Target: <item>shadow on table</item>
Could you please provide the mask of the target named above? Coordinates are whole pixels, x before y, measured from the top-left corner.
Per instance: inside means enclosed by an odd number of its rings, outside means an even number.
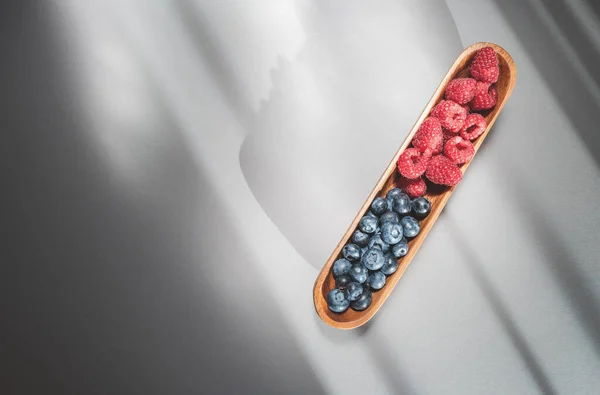
[[[597,167],[600,167],[600,134],[598,130],[600,117],[600,44],[594,36],[600,36],[600,26],[583,22],[576,13],[587,12],[585,6],[595,4],[592,9],[598,10],[600,2],[587,1],[583,3],[571,2],[572,8],[568,6],[566,1],[544,1],[534,2],[530,0],[496,0],[495,3],[516,34],[517,39],[521,42],[537,69],[545,80],[546,84],[585,144]]]
[[[4,11],[2,17],[0,41],[7,50],[2,70],[6,81],[2,89],[3,125],[10,141],[8,186],[4,196],[11,202],[12,212],[2,220],[14,225],[9,236],[9,264],[1,266],[2,353],[3,367],[0,379],[4,393],[169,394],[209,393],[214,394],[324,394],[324,389],[296,343],[239,240],[208,180],[185,140],[181,128],[156,88],[139,104],[154,115],[152,126],[139,119],[125,121],[94,101],[85,101],[89,87],[77,78],[87,75],[79,70],[82,53],[71,51],[70,40],[86,36],[61,36],[50,3],[36,4],[24,1]],[[123,178],[100,136],[111,132],[137,165],[135,177]],[[244,276],[235,288],[223,288],[223,280],[242,267]],[[98,64],[93,73],[124,77],[104,64]],[[109,123],[90,125],[89,111]],[[141,64],[136,63],[136,78],[145,74]],[[156,81],[144,77],[144,87],[157,85]],[[99,28],[110,29],[110,24],[99,18]],[[142,136],[136,142],[124,139],[133,135]],[[143,162],[145,153],[152,161]]]
[[[515,350],[521,358],[539,389],[541,393],[549,395],[558,394],[553,387],[549,377],[544,372],[541,364],[517,326],[508,309],[504,304],[499,294],[485,272],[476,256],[476,254],[470,246],[461,230],[456,224],[453,218],[448,218],[446,222],[452,230],[451,234],[457,247],[461,251],[467,269],[484,295],[492,310],[495,316],[499,321]]]

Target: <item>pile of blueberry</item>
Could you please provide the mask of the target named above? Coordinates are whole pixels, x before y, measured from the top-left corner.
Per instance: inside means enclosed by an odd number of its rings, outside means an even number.
[[[383,288],[386,282],[386,277],[396,272],[399,266],[398,259],[406,255],[409,249],[407,240],[416,237],[420,231],[419,221],[427,217],[431,210],[431,203],[426,197],[418,197],[413,200],[399,188],[394,188],[388,192],[385,198],[379,197],[372,202],[370,210],[360,221],[357,228],[351,237],[351,243],[345,245],[342,250],[343,257],[334,262],[332,269],[336,287],[327,294],[327,301],[328,307],[332,312],[341,313],[345,311],[350,307],[357,311],[362,311],[369,307],[372,301],[372,291],[377,291]]]

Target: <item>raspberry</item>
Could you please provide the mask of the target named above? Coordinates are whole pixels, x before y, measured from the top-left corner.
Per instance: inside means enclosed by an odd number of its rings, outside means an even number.
[[[470,103],[471,110],[476,111],[481,111],[490,109],[494,107],[497,101],[497,90],[495,85],[489,83],[481,82],[477,82],[476,93],[473,99]]]
[[[407,148],[400,156],[397,163],[398,170],[401,175],[409,179],[414,179],[418,178],[425,173],[431,155],[429,151],[422,155],[417,148]]]
[[[471,76],[478,81],[490,83],[494,83],[497,82],[499,75],[499,69],[498,60],[495,51],[490,47],[484,47],[476,54],[470,67]]]
[[[467,103],[471,101],[475,94],[475,90],[477,81],[471,78],[456,78],[449,83],[446,88],[445,95],[446,100],[450,100],[462,105]]]
[[[424,153],[428,148],[432,154],[437,154],[441,152],[443,148],[443,136],[441,124],[437,118],[429,117],[423,121],[412,140],[412,145]]]
[[[467,114],[467,116],[470,112],[470,107],[468,103],[466,104],[461,105],[461,108],[462,106],[465,110]]]
[[[474,156],[475,152],[473,144],[468,140],[466,140],[459,136],[455,136],[447,141],[444,147],[444,155],[455,163],[458,164],[462,164],[467,162]]]
[[[450,131],[457,134],[462,128],[467,115],[466,110],[457,103],[447,100],[442,100],[439,104],[435,106],[431,112],[431,115],[439,119],[442,126]]]
[[[449,159],[441,155],[439,155],[432,158],[429,162],[426,172],[426,177],[435,184],[451,186],[455,185],[462,180],[462,173],[458,166]]]
[[[473,141],[483,133],[487,127],[487,123],[485,119],[481,114],[475,113],[468,115],[462,130],[460,132],[460,136],[464,139]]]
[[[409,179],[402,177],[398,181],[398,187],[406,193],[412,198],[418,197],[424,195],[427,189],[426,184],[422,177],[415,179]]]

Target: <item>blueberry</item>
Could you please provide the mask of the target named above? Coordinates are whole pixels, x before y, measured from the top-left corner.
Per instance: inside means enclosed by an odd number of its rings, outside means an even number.
[[[388,201],[382,197],[378,197],[372,202],[371,207],[371,212],[376,215],[380,215],[384,213],[388,210]]]
[[[402,240],[403,234],[403,226],[397,223],[387,222],[382,225],[381,230],[381,237],[385,243],[392,244],[396,244]]]
[[[349,272],[352,265],[347,259],[343,258],[336,260],[333,265],[333,269],[332,269],[334,277],[338,277],[340,276],[347,275]]]
[[[370,248],[377,248],[383,251],[384,253],[389,251],[390,245],[387,243],[382,239],[382,235],[376,234],[371,237],[368,246]]]
[[[421,219],[426,218],[429,214],[431,210],[431,202],[427,198],[423,197],[418,197],[412,201],[411,206],[412,204],[412,211],[416,218]]]
[[[394,253],[389,253],[387,254],[386,254],[384,258],[385,258],[384,265],[382,266],[380,270],[383,274],[388,275],[390,275],[396,272],[399,266],[397,258],[392,254]],[[336,286],[337,284],[337,279],[336,281]]]
[[[348,301],[356,301],[361,295],[363,291],[363,287],[360,283],[356,282],[352,282],[346,287],[345,292],[345,296]]]
[[[360,220],[358,227],[358,229],[364,233],[371,234],[375,233],[378,227],[378,221],[377,217],[366,215]]]
[[[381,249],[375,248],[369,248],[363,255],[361,258],[361,261],[364,266],[365,267],[370,270],[379,270],[383,265],[385,260],[384,257],[384,253]]]
[[[343,256],[349,261],[352,262],[356,261],[360,259],[361,253],[360,248],[358,245],[354,244],[348,244],[343,247],[342,252]]]
[[[379,220],[382,225],[387,222],[398,223],[399,223],[399,217],[397,213],[393,211],[388,211],[386,212],[380,216]]]
[[[377,218],[379,217],[370,210],[364,215],[366,216],[375,217],[373,218]]]
[[[409,248],[407,243],[405,239],[404,239],[392,247],[392,251],[393,255],[397,258],[400,258],[404,256],[408,253]]]
[[[350,269],[349,276],[355,281],[362,284],[363,283],[367,280],[368,274],[368,270],[360,263],[355,263]]]
[[[328,293],[326,298],[329,309],[333,312],[337,313],[341,313],[345,311],[348,307],[350,303],[345,297],[344,292],[337,288],[335,288]]]
[[[381,271],[377,271],[372,273],[371,273],[368,278],[366,283],[371,289],[375,290],[379,290],[384,287],[386,279],[386,277]]]
[[[362,311],[369,307],[372,301],[372,294],[370,290],[366,289],[364,289],[362,294],[359,298],[359,299],[351,303],[350,307],[354,310],[358,311]]]
[[[343,275],[341,276],[340,276],[335,279],[335,283],[336,287],[340,288],[344,288],[353,281],[352,280],[349,275]]]
[[[370,236],[368,234],[364,233],[357,229],[358,230],[355,230],[351,238],[352,243],[356,244],[360,247],[366,247],[368,244]]]
[[[401,193],[396,196],[393,201],[392,206],[394,211],[401,215],[408,215],[411,211],[412,207],[411,206],[411,201],[408,195]]]
[[[398,195],[404,194],[404,192],[399,188],[392,188],[386,195],[386,200],[391,204],[395,199]]]
[[[408,216],[403,218],[402,217],[401,224],[403,227],[404,235],[408,238],[412,238],[418,235],[420,231],[420,227],[419,223],[414,217]]]

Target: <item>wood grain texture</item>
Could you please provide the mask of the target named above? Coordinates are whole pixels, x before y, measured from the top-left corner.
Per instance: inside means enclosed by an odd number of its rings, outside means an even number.
[[[327,307],[326,298],[327,293],[336,286],[331,271],[332,264],[341,257],[341,250],[348,241],[356,228],[360,220],[368,210],[373,200],[379,196],[384,196],[390,189],[395,188],[398,174],[396,164],[400,155],[410,144],[415,133],[422,122],[429,114],[431,110],[443,97],[447,85],[453,78],[469,76],[468,67],[476,53],[480,49],[487,46],[492,47],[498,55],[500,70],[500,75],[497,83],[498,99],[496,106],[486,113],[481,113],[485,118],[488,124],[487,129],[474,143],[476,153],[492,127],[513,89],[516,81],[516,68],[511,57],[504,49],[493,43],[481,42],[470,46],[461,53],[440,84],[425,108],[372,191],[322,269],[315,282],[313,293],[314,303],[318,316],[330,326],[341,329],[351,329],[361,326],[371,319],[381,307],[398,282],[422,244],[456,187],[443,187],[430,191],[425,196],[432,202],[432,209],[430,215],[420,222],[421,228],[419,235],[409,242],[409,251],[407,255],[399,259],[399,268],[395,273],[387,277],[386,284],[382,290],[373,293],[373,298],[371,306],[360,313],[349,308],[346,312],[339,314],[331,312]],[[472,160],[461,166],[462,173],[466,171]]]

